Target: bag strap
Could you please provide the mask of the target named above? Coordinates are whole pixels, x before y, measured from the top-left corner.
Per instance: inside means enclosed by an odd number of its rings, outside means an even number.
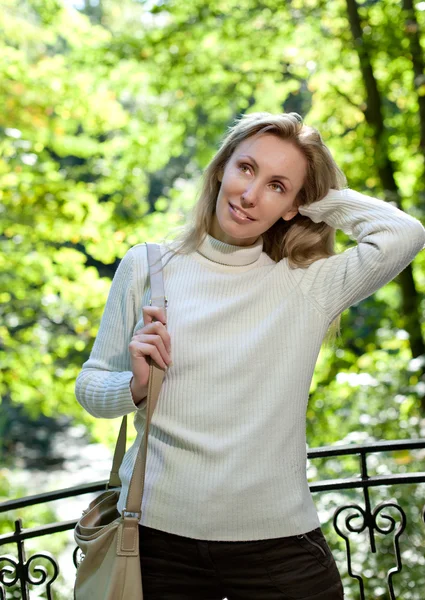
[[[127,414],[122,419],[121,425],[119,433],[117,440],[113,458],[113,462],[108,483],[106,489],[117,487],[121,487],[121,481],[118,472],[122,462],[125,452],[126,448],[127,428]]]
[[[128,492],[126,506],[123,512],[124,517],[141,517],[141,499],[143,495],[149,429],[153,413],[156,407],[165,373],[153,360],[150,356],[145,356],[150,368],[147,401],[145,432],[138,451]],[[161,253],[159,244],[146,243],[150,276],[151,296],[150,304],[164,308],[165,315],[168,303],[165,295],[161,259]],[[126,444],[127,416],[123,416],[114,454],[113,463],[107,488],[120,486],[121,482],[118,473],[125,451]],[[157,261],[160,266],[156,272],[153,268]]]

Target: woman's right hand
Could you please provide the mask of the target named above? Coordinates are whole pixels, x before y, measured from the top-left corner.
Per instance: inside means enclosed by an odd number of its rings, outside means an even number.
[[[129,345],[129,349],[131,360],[131,367],[133,374],[130,388],[136,401],[142,393],[142,389],[147,387],[149,378],[149,365],[146,359],[148,355],[156,362],[159,367],[166,369],[168,365],[172,364],[170,356],[171,346],[170,337],[166,329],[166,322],[165,309],[160,307],[150,306],[144,306],[143,311],[144,327],[135,332]]]

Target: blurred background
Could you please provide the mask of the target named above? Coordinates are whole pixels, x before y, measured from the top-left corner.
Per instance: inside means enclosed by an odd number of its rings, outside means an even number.
[[[425,223],[425,1],[408,0],[195,0],[0,0],[0,387],[0,502],[107,479],[119,422],[92,418],[79,406],[74,395],[75,379],[92,346],[115,270],[125,252],[134,244],[159,241],[185,222],[196,199],[200,176],[228,127],[242,112],[300,112],[306,123],[318,128],[353,189],[387,200]],[[307,418],[309,448],[425,438],[425,256],[423,252],[395,280],[342,315],[342,338],[335,348],[322,348],[313,380]],[[377,486],[369,489],[372,508],[382,502],[399,503],[408,518],[399,546],[404,569],[394,577],[394,589],[403,600],[422,600],[425,596],[425,529],[421,511],[425,503],[425,482]],[[363,576],[367,599],[389,598],[387,571],[398,564],[393,534],[376,536],[376,553],[371,551],[369,534],[354,535],[351,547],[352,569]],[[324,531],[335,554],[349,600],[362,598],[358,582],[349,576],[345,543],[332,526],[334,510],[344,504],[365,502],[361,489],[314,494]],[[0,536],[13,532],[15,519],[21,518],[25,529],[79,517],[92,496],[86,495],[0,512]],[[75,570],[71,557],[74,547],[72,530],[25,541],[27,556],[46,550],[58,559],[61,571],[53,586],[55,599],[70,599]],[[424,447],[418,449],[377,452],[369,457],[369,475],[382,476],[423,471]],[[360,470],[356,456],[309,460],[309,482],[359,476]],[[30,598],[49,598],[45,585],[32,585]],[[338,253],[354,243],[338,230]],[[22,598],[19,586],[9,585],[6,598]],[[16,544],[3,544],[0,554],[16,555]]]

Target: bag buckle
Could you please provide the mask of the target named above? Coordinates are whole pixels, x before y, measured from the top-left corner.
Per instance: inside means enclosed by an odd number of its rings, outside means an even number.
[[[132,518],[136,518],[140,520],[141,516],[141,512],[140,511],[136,512],[127,511],[125,508],[122,513],[122,514],[125,518],[128,517]]]
[[[168,300],[167,296],[163,297],[165,298],[165,308],[167,308],[168,304]],[[152,305],[152,299],[150,299],[149,304],[150,305]]]

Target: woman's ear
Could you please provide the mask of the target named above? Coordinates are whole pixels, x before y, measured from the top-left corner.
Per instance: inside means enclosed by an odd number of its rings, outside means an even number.
[[[284,215],[281,217],[286,221],[288,221],[295,217],[298,213],[298,209],[296,208],[290,211],[289,211]]]
[[[299,212],[298,208],[299,208],[301,200],[298,196],[294,199],[294,200],[291,207],[282,217],[285,221],[288,221],[295,217]]]
[[[222,182],[223,176],[223,168],[220,168],[217,173],[217,178],[219,182]]]

